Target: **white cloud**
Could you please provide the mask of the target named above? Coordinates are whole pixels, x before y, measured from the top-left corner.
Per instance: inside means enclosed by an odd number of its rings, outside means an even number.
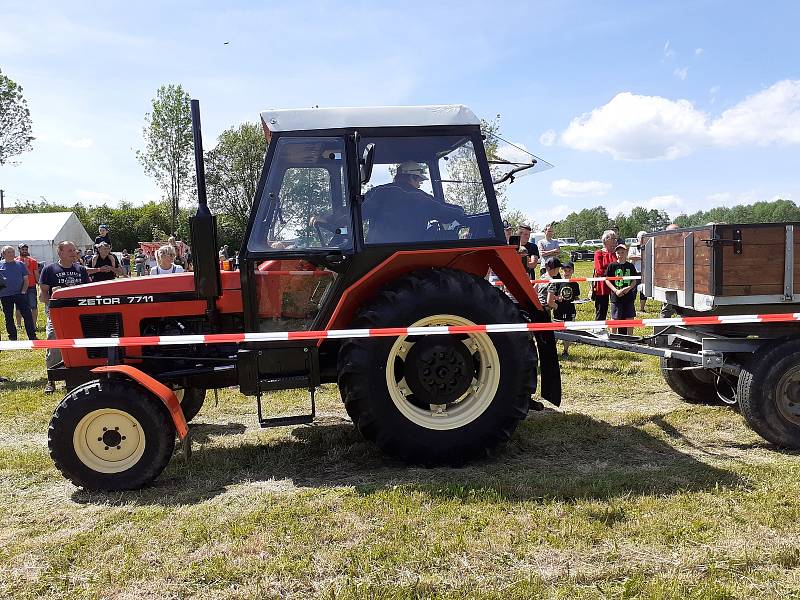
[[[663,50],[663,54],[665,59],[670,59],[675,57],[676,53],[675,51],[671,49],[669,40],[665,42]]]
[[[575,118],[560,136],[561,143],[574,149],[599,151],[610,154],[617,160],[674,159],[690,154],[694,147],[706,134],[706,119],[704,114],[696,110],[689,100],[671,100],[656,96],[642,96],[627,92],[618,93],[608,104]]]
[[[675,68],[673,71],[673,75],[682,80],[686,80],[688,73],[689,67],[685,67],[681,68]]]
[[[800,144],[800,80],[782,80],[768,88],[746,98],[716,118],[698,109],[687,99],[672,100],[658,96],[646,96],[625,92],[619,93],[606,104],[574,119],[560,137],[560,142],[570,148],[608,153],[618,160],[676,159],[688,155],[701,146],[717,145],[721,146],[785,144]]]
[[[63,144],[69,147],[79,149],[84,149],[92,147],[95,141],[92,138],[84,137],[83,138],[69,139],[64,139]]]
[[[568,179],[556,179],[551,184],[551,191],[554,195],[562,197],[597,196],[601,196],[606,194],[613,188],[611,183],[593,180],[587,181],[572,181]]]
[[[555,142],[557,138],[557,134],[555,130],[550,129],[541,134],[539,140],[542,145],[547,147],[552,146]]]
[[[696,56],[700,56],[704,53],[704,49],[701,47],[699,47],[695,49],[695,54]]]
[[[101,203],[113,201],[114,197],[110,194],[103,192],[99,192],[80,189],[76,189],[73,194],[77,200],[91,203],[94,202]]]
[[[642,207],[648,209],[664,210],[672,217],[686,211],[686,202],[681,196],[671,194],[667,195],[655,196],[643,201],[624,201],[610,207],[608,211],[610,215],[615,216],[622,213],[627,215],[634,207]]]
[[[709,94],[713,95],[717,94],[720,90],[721,89],[720,86],[714,86],[709,89]]]
[[[715,143],[727,146],[746,144],[767,145],[772,143],[785,144],[800,144],[800,80],[782,80],[768,88],[746,98],[735,106],[723,112],[721,116],[710,125],[709,132]]]
[[[707,195],[705,199],[704,207],[697,207],[696,210],[703,208],[708,208],[720,206],[731,206],[754,203],[759,200],[760,196],[755,190],[735,193],[731,192],[719,192]]]

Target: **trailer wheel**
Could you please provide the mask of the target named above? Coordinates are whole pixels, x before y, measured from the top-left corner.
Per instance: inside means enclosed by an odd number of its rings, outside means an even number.
[[[528,334],[473,334],[351,339],[344,343],[339,354],[339,387],[348,413],[361,433],[388,454],[412,463],[457,465],[487,454],[510,437],[520,420],[526,416],[535,381],[535,355]],[[486,324],[524,321],[514,303],[481,278],[456,270],[437,269],[415,272],[400,279],[383,290],[372,303],[359,312],[353,324],[357,328]]]
[[[684,400],[691,403],[707,404],[711,405],[720,403],[715,386],[713,375],[705,369],[698,369],[680,370],[681,366],[686,366],[685,362],[675,359],[661,357],[660,362],[662,376],[670,388]]]
[[[175,390],[175,394],[181,406],[186,421],[189,422],[200,412],[205,401],[206,393],[205,389],[191,387],[189,388],[183,388]]]
[[[56,409],[50,423],[48,437],[50,455],[59,471],[76,485],[89,490],[123,490],[138,489],[155,479],[167,465],[174,449],[175,428],[167,410],[159,400],[154,398],[132,383],[102,380],[87,383],[69,392]]]
[[[737,389],[740,410],[749,426],[766,440],[778,446],[800,450],[800,340],[795,339],[757,350],[740,373]]]

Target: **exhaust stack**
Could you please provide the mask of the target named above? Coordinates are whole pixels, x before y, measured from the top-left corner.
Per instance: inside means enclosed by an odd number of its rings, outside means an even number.
[[[191,99],[191,113],[198,197],[198,208],[195,216],[190,218],[190,234],[194,266],[194,276],[195,290],[199,297],[208,300],[207,315],[214,331],[217,320],[216,300],[221,294],[221,279],[218,258],[218,241],[216,217],[212,215],[207,205],[206,186],[204,171],[203,151],[199,101]]]

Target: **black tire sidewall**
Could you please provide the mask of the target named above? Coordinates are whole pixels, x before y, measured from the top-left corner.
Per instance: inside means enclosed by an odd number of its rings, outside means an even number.
[[[184,389],[184,395],[180,403],[186,421],[189,422],[197,416],[202,408],[206,397],[206,390],[202,388],[189,387]]]
[[[149,396],[132,384],[105,382],[94,382],[77,388],[69,393],[58,406],[51,421],[48,442],[51,457],[62,474],[78,486],[93,490],[123,490],[139,488],[156,478],[166,465],[174,450],[175,430],[166,408],[159,399]],[[91,412],[102,409],[114,409],[127,412],[138,421],[145,437],[145,449],[139,461],[128,469],[119,473],[104,473],[98,472],[85,465],[76,454],[73,441],[73,435],[81,419]]]
[[[747,364],[741,374],[737,391],[741,413],[748,423],[756,432],[769,441],[780,446],[798,449],[800,445],[800,425],[786,419],[778,410],[777,386],[782,376],[791,368],[800,366],[800,340],[795,339],[783,342],[766,351],[756,352]]]
[[[497,390],[492,401],[482,414],[469,423],[455,429],[433,430],[412,422],[396,406],[388,390],[386,378],[386,361],[396,337],[361,340],[362,359],[369,363],[364,372],[352,375],[358,387],[369,391],[369,397],[360,408],[363,414],[351,415],[365,436],[374,440],[388,452],[408,460],[426,462],[435,463],[460,463],[485,452],[479,449],[493,447],[508,437],[518,421],[526,414],[530,395],[520,394],[526,387],[523,378],[532,375],[525,363],[525,353],[532,353],[527,335],[516,333],[487,334],[498,355],[500,372]],[[453,294],[451,289],[437,287],[422,277],[424,293],[414,296],[415,302],[404,305],[401,301],[411,299],[409,294],[399,294],[390,311],[384,311],[383,316],[392,315],[378,323],[373,320],[367,326],[405,327],[431,316],[442,314],[458,316],[477,324],[524,321],[515,306],[504,306],[505,296],[498,302],[494,295],[499,293],[481,279],[458,272],[457,280],[463,293]],[[368,428],[373,427],[377,431],[367,431],[362,426],[362,421]],[[408,447],[412,440],[415,450],[409,453]],[[349,392],[342,389],[343,397]],[[366,325],[357,321],[356,326]]]

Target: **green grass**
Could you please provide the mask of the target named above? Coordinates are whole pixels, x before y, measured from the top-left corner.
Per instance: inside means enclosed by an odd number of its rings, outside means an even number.
[[[499,456],[459,469],[415,469],[385,458],[353,430],[334,386],[325,386],[318,398],[320,417],[315,426],[259,430],[253,401],[232,390],[221,390],[217,406],[212,394],[194,426],[195,453],[188,465],[178,454],[151,488],[124,494],[87,493],[64,481],[49,460],[46,448],[47,423],[59,396],[44,396],[42,352],[0,352],[0,373],[15,380],[0,389],[0,598],[140,598],[144,597],[241,598],[616,598],[703,599],[800,597],[800,460],[795,454],[775,451],[748,429],[736,412],[725,407],[687,405],[666,389],[654,358],[574,345],[563,365],[564,399],[562,406],[531,415]],[[304,394],[282,393],[273,400],[281,409],[302,406]],[[591,318],[592,305],[582,305],[578,318]],[[659,305],[650,302],[647,313],[656,314]]]

